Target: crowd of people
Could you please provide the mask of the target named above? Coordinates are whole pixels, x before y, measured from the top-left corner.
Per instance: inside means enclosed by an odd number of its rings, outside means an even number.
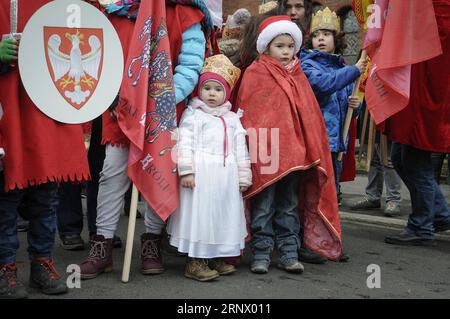
[[[178,209],[162,214],[146,202],[144,214],[145,233],[141,234],[141,272],[145,275],[162,274],[165,269],[161,248],[165,240],[186,258],[185,276],[200,281],[210,281],[235,272],[247,244],[252,254],[250,271],[257,274],[268,274],[274,249],[279,253],[278,267],[290,273],[300,274],[305,271],[304,263],[342,262],[349,258],[344,252],[339,212],[342,165],[339,153],[347,151],[349,140],[342,132],[348,110],[352,108],[354,118],[359,115],[363,101],[353,93],[355,81],[366,72],[368,61],[363,55],[355,65],[346,65],[343,55],[346,43],[338,15],[327,7],[313,14],[312,0],[285,0],[273,1],[260,6],[260,13],[252,16],[247,9],[239,9],[218,28],[205,0],[166,0],[165,9],[172,67],[178,134],[176,157],[179,188]],[[115,233],[124,207],[129,207],[130,179],[127,171],[130,153],[130,141],[118,123],[120,98],[100,117],[91,122],[89,151],[85,148],[83,126],[63,124],[48,117],[36,108],[22,85],[17,66],[19,40],[5,38],[0,44],[0,151],[2,166],[0,177],[0,298],[26,298],[26,288],[17,278],[16,255],[19,245],[17,230],[19,212],[28,222],[28,251],[31,264],[30,285],[47,294],[67,293],[67,287],[56,269],[52,255],[57,230],[65,249],[82,249],[83,210],[81,204],[82,185],[86,186],[89,252],[85,259],[80,258],[81,279],[92,279],[113,269],[113,248],[122,245]],[[435,179],[431,153],[450,153],[448,94],[434,98],[434,118],[423,118],[423,134],[441,129],[441,142],[429,148],[406,141],[395,129],[415,121],[413,116],[389,119],[384,132],[392,141],[391,159],[386,167],[374,159],[364,200],[353,205],[352,209],[380,208],[384,169],[388,192],[386,214],[395,217],[399,212],[401,179],[411,194],[411,214],[404,232],[386,238],[386,243],[404,245],[434,245],[434,233],[450,229],[450,209]],[[419,98],[424,74],[435,71],[435,64],[447,67],[450,60],[448,2],[433,0],[438,25],[440,29],[443,54],[431,60],[413,66],[411,85]],[[88,1],[104,13],[117,31],[126,61],[135,24],[140,1],[122,1],[112,9],[100,1]],[[19,1],[18,32],[22,31],[30,17],[50,0]],[[9,34],[10,0],[0,0],[0,34]],[[419,104],[414,100],[404,112],[412,112]]]

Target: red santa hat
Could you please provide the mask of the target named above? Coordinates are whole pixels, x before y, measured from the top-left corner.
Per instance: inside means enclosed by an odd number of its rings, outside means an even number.
[[[289,16],[273,16],[265,19],[260,25],[258,29],[259,35],[257,41],[257,51],[261,54],[266,51],[268,46],[273,39],[278,36],[284,34],[289,34],[293,39],[295,43],[296,54],[300,49],[303,41],[302,37],[302,33],[299,27],[293,22],[291,20]]]

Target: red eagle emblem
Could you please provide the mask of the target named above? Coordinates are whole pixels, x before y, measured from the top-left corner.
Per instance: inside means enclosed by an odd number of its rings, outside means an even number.
[[[99,29],[81,28],[77,29],[60,27],[44,27],[45,52],[48,69],[54,84],[59,92],[70,105],[77,109],[81,109],[93,95],[101,76],[103,61],[103,30]]]

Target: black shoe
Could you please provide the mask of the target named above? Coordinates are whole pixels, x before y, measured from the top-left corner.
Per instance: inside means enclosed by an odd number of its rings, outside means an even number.
[[[66,293],[68,290],[67,286],[64,280],[62,280],[56,269],[52,260],[48,258],[41,258],[33,260],[31,263],[30,280],[30,287],[40,289],[42,293],[49,295],[60,294]]]
[[[450,222],[446,224],[434,224],[434,229],[435,229],[434,231],[435,233],[442,232],[449,230],[450,230]]]
[[[22,219],[18,219],[17,223],[17,227],[16,227],[18,232],[27,232],[29,228],[29,221],[24,220]]]
[[[17,269],[15,264],[6,264],[0,266],[0,299],[23,299],[29,297],[25,288],[21,283],[17,281]]]
[[[380,201],[371,201],[367,198],[365,198],[353,204],[350,208],[352,210],[364,210],[379,209],[381,208],[381,204]]]
[[[298,252],[299,253],[298,260],[302,262],[313,264],[323,264],[327,262],[327,258],[326,258],[319,254],[306,247],[301,247]]]
[[[401,234],[386,237],[385,242],[389,244],[400,245],[424,246],[433,246],[436,244],[435,243],[434,239],[426,239],[413,235],[410,234],[405,231],[404,231],[400,233]]]
[[[84,242],[80,235],[66,235],[68,236],[63,236],[61,239],[61,245],[63,249],[68,250],[83,250],[84,248]]]
[[[348,262],[350,259],[349,255],[348,255],[344,253],[343,253],[339,260],[337,261],[340,262]]]
[[[115,235],[114,234],[113,241],[113,248],[121,248],[122,246],[122,241],[120,237]]]

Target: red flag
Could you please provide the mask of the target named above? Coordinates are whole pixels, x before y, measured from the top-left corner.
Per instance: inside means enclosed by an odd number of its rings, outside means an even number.
[[[371,19],[364,46],[373,61],[366,87],[366,101],[370,112],[376,123],[378,124],[405,108],[409,104],[411,76],[411,65],[417,63],[428,60],[442,54],[442,50],[432,0],[415,0],[401,1],[375,0],[375,10]],[[381,22],[379,26],[373,25],[377,20]]]
[[[178,204],[178,183],[176,171],[176,163],[172,159],[171,152],[176,143],[176,139],[172,138],[176,128],[176,106],[170,52],[170,45],[167,30],[165,1],[142,1],[132,37],[125,69],[118,110],[118,120],[121,128],[130,141],[130,151],[128,167],[128,175],[149,204],[164,221],[176,210]]]
[[[367,29],[367,21],[369,17],[369,9],[367,8],[373,4],[374,0],[352,0],[352,8],[359,24],[361,28],[366,29]]]

